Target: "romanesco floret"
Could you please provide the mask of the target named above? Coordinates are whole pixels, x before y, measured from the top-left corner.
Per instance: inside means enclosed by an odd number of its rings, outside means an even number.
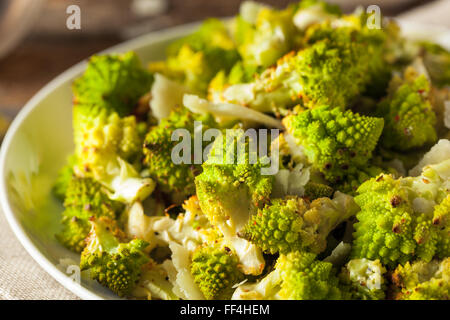
[[[171,112],[168,118],[163,119],[158,125],[150,129],[145,138],[144,145],[144,165],[149,171],[150,176],[155,179],[161,191],[170,194],[184,195],[179,198],[185,199],[184,197],[195,193],[194,177],[201,172],[201,163],[192,163],[193,157],[189,156],[186,163],[175,163],[172,158],[172,154],[176,145],[180,144],[180,138],[185,142],[189,139],[189,145],[190,150],[182,150],[183,154],[183,159],[185,159],[185,152],[190,152],[194,156],[194,141],[195,135],[194,131],[200,129],[195,127],[194,121],[198,121],[204,131],[210,128],[214,128],[218,126],[213,117],[208,114],[195,114],[184,108],[177,108]],[[207,146],[210,142],[203,142],[203,147]],[[177,134],[176,129],[182,130]],[[185,137],[186,132],[190,135]],[[171,138],[175,136],[175,140]]]
[[[339,275],[340,280],[343,285],[343,290],[347,288],[349,296],[346,298],[360,300],[380,300],[385,298],[386,282],[384,278],[386,272],[387,272],[386,268],[382,265],[378,259],[373,261],[364,258],[362,259],[356,259],[350,260],[342,270],[342,271]]]
[[[295,28],[293,22],[293,16],[294,12],[293,8],[289,7],[283,10],[278,10],[264,6],[260,6],[253,17],[248,17],[245,13],[238,16],[235,21],[234,35],[238,48],[239,52],[242,57],[244,64],[265,68],[275,64],[277,60],[293,48],[295,39]]]
[[[141,179],[136,169],[132,167],[132,163],[137,163],[142,153],[142,142],[146,127],[145,123],[138,123],[135,117],[131,115],[140,97],[149,91],[152,78],[151,74],[141,68],[138,58],[134,53],[128,53],[121,55],[112,55],[96,56],[91,59],[83,76],[76,80],[73,87],[74,95],[73,123],[74,127],[75,153],[79,170],[83,175],[90,176],[101,182],[114,191],[114,198],[126,202],[131,202],[137,199],[141,200],[148,196],[153,190],[154,186],[152,179]]]
[[[327,235],[342,222],[346,220],[356,213],[359,208],[350,196],[338,192],[333,200],[329,198],[320,198],[315,200],[310,203],[306,200],[296,197],[288,197],[284,199],[275,199],[268,205],[251,217],[248,223],[240,233],[241,236],[254,243],[264,251],[271,254],[279,253],[286,254],[293,251],[304,250],[313,252],[317,254],[325,250],[327,243]]]
[[[294,137],[297,144],[302,146],[309,161],[313,166],[324,175],[325,179],[332,183],[337,183],[342,181],[357,168],[365,167],[370,158],[380,136],[383,128],[383,119],[363,116],[349,111],[343,112],[336,108],[330,110],[326,107],[322,107],[311,110],[307,110],[297,115],[291,115],[284,118],[283,122],[289,133]]]
[[[90,178],[74,178],[68,184],[64,202],[65,209],[62,215],[61,221],[63,228],[56,236],[59,242],[71,250],[77,252],[81,252],[85,246],[85,240],[91,227],[89,221],[91,217],[99,218],[100,217],[106,217],[112,219],[116,218],[123,208],[122,204],[116,201],[109,199],[107,195],[109,191],[99,183]]]
[[[253,284],[246,283],[238,287],[234,293],[232,299],[273,300],[273,299],[290,300],[320,300],[325,299],[332,300],[342,298],[342,293],[339,287],[338,278],[334,275],[333,265],[330,263],[316,260],[316,255],[312,253],[295,251],[285,255],[280,255],[275,266],[275,270],[270,273],[258,282]]]
[[[355,62],[359,64],[360,77],[355,80],[360,81],[360,89],[364,95],[379,98],[384,95],[390,79],[392,67],[388,65],[384,56],[387,49],[387,33],[384,29],[384,20],[380,17],[380,23],[383,27],[379,29],[370,27],[369,15],[362,10],[350,15],[346,15],[338,19],[330,17],[320,24],[316,24],[307,29],[304,41],[307,45],[311,45],[321,40],[329,38],[340,39],[341,42],[349,41],[356,42],[365,48],[358,51],[358,56]]]
[[[435,207],[434,211],[433,220],[433,224],[439,229],[437,246],[436,255],[440,258],[450,257],[450,193],[440,204]]]
[[[441,261],[433,260],[429,262],[419,261],[412,263],[407,262],[404,266],[400,265],[398,266],[392,275],[392,281],[401,290],[395,298],[405,300],[450,300],[450,258],[447,258]]]
[[[129,242],[123,242],[123,236],[111,220],[103,218],[90,220],[92,227],[86,242],[86,246],[82,252],[81,257],[80,266],[81,270],[89,270],[92,278],[107,287],[120,296],[129,296],[139,280],[142,269],[150,260],[143,250],[148,246],[148,243],[140,239],[134,239]]]
[[[154,63],[150,65],[150,68],[184,84],[193,92],[199,94],[205,94],[210,80],[221,70],[228,72],[231,68],[239,59],[239,55],[231,39],[225,26],[220,20],[214,19],[210,19],[205,21],[197,31],[190,35],[177,41],[170,45],[167,51],[168,57],[165,62]]]
[[[256,151],[255,142],[252,138],[245,136],[243,129],[228,129],[215,140],[207,160],[202,166],[203,172],[195,178],[196,191],[202,211],[208,216],[212,224],[220,228],[223,233],[234,233],[240,230],[247,222],[250,216],[259,208],[268,202],[272,189],[273,175],[262,175],[261,171],[264,166]]]
[[[265,263],[259,248],[236,235],[243,228],[252,214],[256,213],[257,208],[262,208],[269,200],[273,183],[273,175],[265,175],[261,173],[266,166],[263,162],[265,158],[258,158],[255,140],[245,135],[243,129],[227,129],[223,134],[217,137],[210,151],[208,159],[202,166],[203,172],[195,178],[196,191],[202,211],[209,219],[212,225],[218,228],[227,240],[231,242],[240,260],[240,267],[245,274],[260,274],[263,270]]]
[[[385,265],[392,267],[398,264],[417,258],[430,261],[435,254],[437,233],[432,223],[432,217],[428,214],[414,211],[413,200],[417,195],[412,189],[410,181],[406,179],[395,179],[390,175],[382,174],[363,183],[357,190],[358,194],[355,198],[356,203],[362,208],[357,215],[358,222],[354,225],[355,229],[352,256],[356,258],[378,259]]]
[[[238,84],[226,88],[222,95],[227,102],[241,104],[263,112],[281,111],[300,103],[308,107],[320,106],[324,104],[343,108],[356,96],[363,90],[365,81],[364,74],[364,68],[359,60],[360,52],[364,47],[362,43],[353,42],[348,39],[341,40],[325,39],[297,52],[291,52],[279,59],[276,66],[266,70],[252,82],[245,84]]]
[[[277,263],[276,269],[280,272],[280,277],[284,280],[279,293],[283,299],[298,300],[316,300],[323,299],[332,300],[341,298],[341,293],[338,287],[338,279],[333,273],[333,264],[315,260],[316,255],[309,253],[296,251],[285,255],[281,255]]]
[[[436,117],[429,99],[430,89],[430,85],[425,75],[419,75],[411,66],[405,70],[404,79],[394,78],[391,83],[390,94],[378,105],[377,115],[382,116],[385,120],[385,127],[380,142],[384,147],[402,151],[420,147],[429,144],[433,144],[437,139],[437,135],[435,127],[436,121]]]
[[[108,164],[116,162],[117,156],[131,164],[141,159],[142,147],[143,135],[145,127],[141,127],[134,116],[120,118],[117,113],[112,113],[108,115],[105,111],[102,111],[94,117],[84,114],[84,109],[89,108],[86,106],[75,106],[74,115],[74,119],[76,154],[79,160],[78,165],[82,171],[100,180],[103,176],[108,175]]]
[[[191,272],[194,277],[195,281],[207,300],[216,299],[224,300],[230,298],[233,292],[233,286],[244,279],[244,275],[239,271],[238,266],[239,260],[237,256],[230,247],[223,243],[219,242],[201,246],[192,254]]]
[[[83,106],[87,108],[84,113],[92,116],[101,110],[107,110],[108,115],[115,112],[121,117],[129,115],[142,95],[149,91],[153,78],[149,72],[142,68],[138,57],[133,51],[119,55],[108,55],[94,56],[90,59],[86,70],[82,77],[78,78],[73,84],[74,100],[75,105],[79,106]]]

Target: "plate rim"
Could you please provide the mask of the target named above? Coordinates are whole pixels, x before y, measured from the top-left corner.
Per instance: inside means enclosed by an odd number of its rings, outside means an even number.
[[[16,237],[27,252],[38,264],[45,271],[65,288],[80,298],[87,300],[104,300],[104,298],[78,283],[74,281],[49,260],[45,256],[32,241],[14,213],[9,201],[6,184],[6,160],[8,153],[12,146],[11,143],[18,130],[27,117],[42,100],[63,83],[72,79],[82,72],[86,68],[87,58],[77,63],[64,71],[50,81],[28,100],[13,120],[4,138],[0,151],[0,200],[1,210],[5,216],[8,223]],[[154,43],[181,36],[188,33],[198,26],[202,21],[197,21],[190,23],[184,24],[148,33],[120,43],[94,54],[102,54],[116,52],[123,52],[127,50],[137,50],[143,47],[150,46]],[[434,30],[446,33],[450,38],[450,30],[442,27],[429,24],[415,24],[416,27],[422,30],[427,29],[430,33]],[[396,19],[402,27],[411,23],[405,23],[400,19]]]
[[[30,238],[15,214],[11,206],[7,192],[6,169],[6,161],[8,153],[12,146],[12,141],[22,124],[28,116],[44,98],[49,95],[58,87],[64,83],[73,79],[85,69],[89,57],[67,69],[50,81],[28,100],[18,113],[11,123],[1,145],[0,154],[0,202],[2,211],[5,216],[8,223],[16,237],[27,252],[38,264],[43,269],[58,282],[64,287],[82,299],[91,300],[104,300],[104,298],[72,280],[68,275],[63,272],[43,254]],[[193,22],[157,31],[151,32],[123,42],[96,53],[94,54],[102,54],[116,52],[123,52],[127,50],[137,50],[145,46],[151,46],[151,44],[170,39],[186,34],[197,26],[201,22]]]

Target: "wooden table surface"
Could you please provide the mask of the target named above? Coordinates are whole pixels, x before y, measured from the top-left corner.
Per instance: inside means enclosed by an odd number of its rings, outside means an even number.
[[[131,0],[79,0],[75,1],[57,0],[47,0],[40,14],[31,31],[18,47],[5,57],[0,58],[0,113],[12,117],[17,113],[27,100],[49,81],[67,68],[101,50],[116,44],[126,39],[143,33],[198,20],[212,16],[222,17],[237,14],[241,0],[168,0],[168,8],[166,12],[155,17],[140,17],[130,10]],[[426,3],[431,0],[415,0],[408,2],[407,6],[396,6],[394,1],[373,0],[373,4],[379,3],[383,14],[390,15],[395,15],[415,5]],[[66,7],[71,4],[78,4],[81,9],[81,30],[67,30],[66,25]],[[279,7],[284,7],[290,1],[284,0],[265,0],[264,2]],[[340,0],[347,4],[346,10],[351,10],[348,0]]]

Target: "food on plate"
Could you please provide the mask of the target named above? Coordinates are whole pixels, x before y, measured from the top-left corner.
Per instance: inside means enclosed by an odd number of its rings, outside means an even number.
[[[60,230],[55,236],[64,247],[81,255],[81,273],[100,283],[121,297],[140,299],[343,299],[371,300],[390,299],[449,299],[450,211],[450,135],[444,98],[450,96],[449,52],[436,44],[404,38],[395,22],[380,16],[380,26],[374,26],[371,15],[360,9],[345,15],[337,7],[318,0],[304,0],[282,9],[244,1],[237,16],[229,20],[208,19],[194,32],[168,45],[166,59],[143,65],[135,52],[90,57],[85,73],[73,83],[73,124],[75,148],[54,182],[53,193],[63,206]]]

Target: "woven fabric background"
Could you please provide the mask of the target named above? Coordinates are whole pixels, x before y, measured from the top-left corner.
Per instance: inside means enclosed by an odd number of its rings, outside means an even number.
[[[8,225],[4,215],[0,212],[0,299],[78,299],[76,296],[63,287],[35,262],[28,254],[16,238]],[[410,11],[400,16],[408,19],[414,22],[438,24],[445,25],[450,28],[450,19],[447,18],[450,11],[450,0],[441,0]]]
[[[75,295],[63,287],[35,262],[19,242],[10,228],[3,213],[0,213],[0,299],[6,299],[10,300],[15,299],[65,299],[78,299]]]

